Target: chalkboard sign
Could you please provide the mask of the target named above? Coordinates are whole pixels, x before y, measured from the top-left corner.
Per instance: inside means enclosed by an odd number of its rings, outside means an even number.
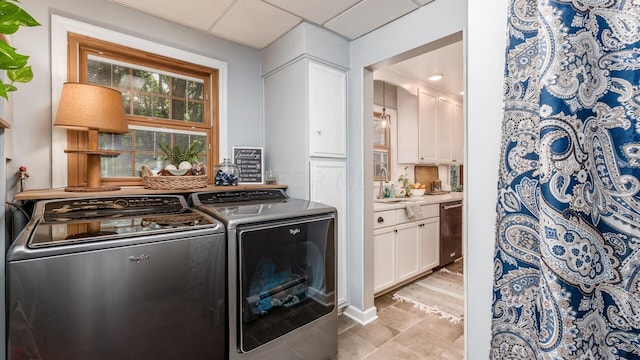
[[[233,147],[232,150],[234,164],[238,166],[240,172],[239,177],[239,184],[260,184],[264,183],[263,176],[263,167],[264,163],[263,154],[263,147]]]

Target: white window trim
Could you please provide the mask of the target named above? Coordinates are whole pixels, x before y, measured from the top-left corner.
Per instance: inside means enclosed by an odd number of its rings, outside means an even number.
[[[67,169],[67,157],[62,155],[67,146],[67,129],[53,127],[63,84],[67,81],[67,70],[68,58],[67,54],[68,34],[70,32],[121,45],[126,46],[188,62],[217,69],[219,77],[219,118],[219,158],[228,158],[227,150],[228,108],[228,63],[204,56],[153,42],[53,14],[51,20],[52,112],[51,116],[52,132],[52,188],[68,186]]]

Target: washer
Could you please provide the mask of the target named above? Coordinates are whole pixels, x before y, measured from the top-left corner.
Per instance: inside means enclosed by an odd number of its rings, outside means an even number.
[[[336,209],[330,206],[305,200],[289,198],[282,189],[231,190],[225,191],[195,193],[191,195],[190,201],[196,209],[209,213],[226,226],[228,254],[229,359],[329,359],[337,353],[336,255],[336,240],[337,236]]]
[[[45,359],[200,359],[226,359],[226,296],[225,292],[226,252],[224,227],[220,222],[201,212],[189,208],[184,197],[175,195],[152,196],[111,196],[42,201],[36,204],[33,217],[7,252],[8,359],[40,358]]]

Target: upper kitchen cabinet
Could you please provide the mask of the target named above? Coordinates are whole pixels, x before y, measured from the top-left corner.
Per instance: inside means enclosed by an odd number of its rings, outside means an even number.
[[[436,126],[437,134],[437,163],[452,163],[453,121],[454,103],[446,98],[439,97],[437,103],[437,122]]]
[[[452,144],[452,162],[462,164],[464,161],[464,122],[463,105],[459,103],[454,103],[453,114],[453,121]]]
[[[317,63],[309,62],[309,106],[310,142],[310,156],[346,158],[346,73]]]
[[[420,88],[417,92],[417,96],[399,88],[398,93],[398,163],[436,164],[463,163],[463,142],[462,105],[446,97],[440,96],[433,92]]]

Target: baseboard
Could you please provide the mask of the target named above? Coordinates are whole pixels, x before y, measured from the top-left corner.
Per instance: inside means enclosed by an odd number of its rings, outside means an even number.
[[[377,315],[377,310],[375,307],[371,307],[363,311],[353,306],[349,305],[343,310],[342,315],[344,315],[355,321],[361,325],[364,326],[374,321],[378,318]]]

